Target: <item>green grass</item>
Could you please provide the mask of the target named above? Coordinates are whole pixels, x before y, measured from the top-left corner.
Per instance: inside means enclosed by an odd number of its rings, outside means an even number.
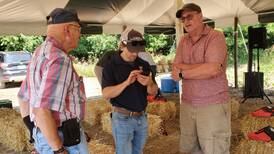
[[[94,70],[93,72],[95,64],[81,63],[74,63],[73,65],[75,69],[78,74],[79,75],[85,77],[93,77],[95,76],[94,74]]]
[[[260,72],[263,72],[264,74],[264,88],[267,89],[273,89],[274,87],[274,51],[270,52],[262,52],[260,56]],[[242,64],[238,66],[238,83],[239,87],[243,87],[244,83],[244,72],[247,72],[247,64]],[[227,69],[227,75],[229,83],[230,86],[234,86],[234,67],[233,65],[229,65]],[[257,71],[257,66],[256,64],[256,68],[255,71]],[[256,63],[257,64],[257,60],[254,60]],[[254,56],[256,56],[255,54]]]

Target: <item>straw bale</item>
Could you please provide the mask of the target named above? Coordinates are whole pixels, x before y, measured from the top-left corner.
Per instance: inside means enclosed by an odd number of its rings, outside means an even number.
[[[166,101],[168,102],[164,102],[158,103],[160,102],[154,102],[148,103],[148,105],[146,109],[147,113],[148,113],[160,116],[162,118],[160,119],[167,120],[174,119],[176,116],[176,105],[175,103],[171,101]]]
[[[102,143],[101,144],[99,140],[92,140],[88,143],[89,153],[92,154],[114,154],[115,152],[114,146],[110,145],[107,145]]]
[[[92,126],[94,126],[100,123],[101,115],[104,113],[111,111],[111,104],[107,101],[104,99],[100,99],[98,100],[97,100],[93,102],[88,102],[86,105],[86,115],[84,120],[89,124]]]
[[[149,114],[147,115],[148,123],[148,136],[151,137],[152,137],[160,135],[166,135],[166,132],[165,127],[163,121],[160,116],[151,114]]]
[[[148,124],[148,136],[151,137],[157,136],[160,135],[166,135],[166,132],[164,124],[160,116],[149,114],[147,114]],[[111,119],[109,115],[111,113],[104,113],[101,118],[102,127],[103,131],[108,133],[111,134],[112,134]]]
[[[269,125],[274,126],[274,118],[264,118],[254,117],[249,114],[249,115],[244,116],[240,121],[241,126],[241,130],[244,134],[245,138],[248,139],[247,134],[251,132],[254,132],[265,127]]]
[[[28,143],[29,137],[29,133],[22,120],[20,113],[12,109],[2,108],[0,108],[0,134],[0,142],[9,148],[14,150],[18,152],[22,151],[29,150],[32,148],[29,142]]]
[[[248,140],[242,140],[237,147],[236,147],[234,152],[232,153],[239,154],[274,154],[274,142],[271,142],[267,143],[258,141]]]
[[[111,122],[110,113],[112,112],[106,112],[108,113],[104,113],[101,117],[101,122],[103,131],[108,133],[111,134],[112,134],[112,129]]]
[[[233,97],[230,99],[231,107],[231,118],[233,119],[237,119],[239,117],[239,113],[240,103],[238,99],[235,98],[237,97]]]
[[[164,72],[164,68],[162,64],[157,64],[156,67],[157,72],[162,73],[160,72]]]

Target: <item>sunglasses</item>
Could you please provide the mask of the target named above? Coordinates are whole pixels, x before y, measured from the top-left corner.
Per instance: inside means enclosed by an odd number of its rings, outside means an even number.
[[[145,46],[146,45],[146,41],[144,40],[140,41],[128,41],[127,43],[131,45],[132,46]]]
[[[75,28],[77,28],[77,29],[81,34],[81,26],[80,25],[70,24],[68,25],[71,26]]]
[[[193,14],[190,14],[184,17],[183,15],[181,18],[180,18],[182,22],[185,22],[187,19],[189,21],[193,19],[194,15],[197,14],[197,13]]]

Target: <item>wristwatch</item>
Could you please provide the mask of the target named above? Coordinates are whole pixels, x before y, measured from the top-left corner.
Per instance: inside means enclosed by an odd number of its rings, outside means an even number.
[[[54,154],[59,154],[64,152],[65,151],[66,151],[65,147],[63,146],[59,149],[54,151],[53,150]]]
[[[179,76],[180,79],[184,79],[184,75],[183,75],[182,71],[180,71]]]

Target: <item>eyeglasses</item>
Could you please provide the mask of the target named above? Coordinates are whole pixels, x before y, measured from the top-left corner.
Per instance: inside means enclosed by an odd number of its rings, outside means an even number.
[[[69,24],[69,26],[72,26],[78,29],[78,30],[81,34],[81,26],[74,24]]]
[[[146,41],[144,40],[140,41],[127,41],[128,44],[129,42],[131,46],[145,46],[146,45]]]
[[[189,21],[193,19],[194,15],[198,13],[192,13],[194,14],[189,14],[186,16],[185,17],[183,16],[180,18],[182,22],[185,22],[187,19]]]

